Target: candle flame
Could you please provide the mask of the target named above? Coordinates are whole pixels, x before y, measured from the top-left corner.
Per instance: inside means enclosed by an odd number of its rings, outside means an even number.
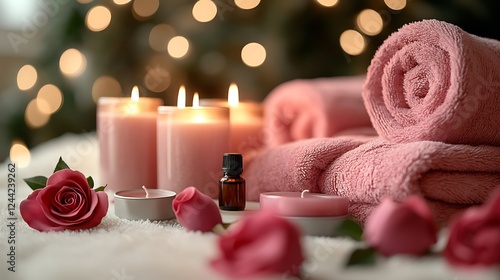
[[[199,94],[196,92],[195,92],[193,97],[193,101],[192,106],[194,108],[200,108],[199,99]]]
[[[131,101],[134,102],[138,102],[139,100],[139,90],[137,86],[134,86],[131,93]]]
[[[146,196],[144,197],[149,198],[149,193],[147,188],[143,185],[142,188],[145,192]]]
[[[239,100],[239,94],[237,85],[235,83],[231,83],[231,84],[228,91],[228,103],[230,107],[233,107],[238,106]]]
[[[186,106],[186,91],[184,86],[182,85],[179,89],[177,103],[177,107],[180,108],[185,108]]]
[[[304,194],[309,192],[309,190],[305,189],[307,190],[303,190],[301,193],[301,198],[304,198]]]

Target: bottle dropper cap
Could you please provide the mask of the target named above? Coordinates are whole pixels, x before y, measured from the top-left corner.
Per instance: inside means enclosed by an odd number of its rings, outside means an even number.
[[[238,153],[225,153],[223,156],[222,171],[225,173],[238,175],[242,173],[243,171],[243,164],[242,155]]]

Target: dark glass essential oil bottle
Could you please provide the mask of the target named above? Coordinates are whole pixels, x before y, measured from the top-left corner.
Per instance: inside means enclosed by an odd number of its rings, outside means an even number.
[[[222,170],[224,174],[219,183],[219,207],[221,210],[240,211],[245,209],[245,202],[246,204],[245,196],[246,188],[245,179],[240,176],[243,171],[243,162],[242,155],[237,153],[227,153],[223,155]]]

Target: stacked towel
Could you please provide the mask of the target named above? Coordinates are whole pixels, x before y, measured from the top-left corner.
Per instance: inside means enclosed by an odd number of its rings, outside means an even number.
[[[365,79],[362,100],[354,94],[349,95],[350,107],[357,111],[343,112],[338,102],[327,102],[336,99],[335,95],[345,96],[344,88],[355,89],[362,82],[360,78],[335,78],[321,90],[309,90],[317,87],[317,80],[290,82],[272,92],[265,102],[266,127],[270,133],[267,148],[255,156],[245,170],[248,187],[248,199],[257,200],[259,193],[270,191],[301,191],[305,189],[315,192],[346,196],[350,198],[350,214],[362,223],[384,197],[390,196],[399,201],[412,194],[422,195],[428,202],[438,223],[445,224],[453,215],[469,206],[483,203],[494,189],[500,187],[500,126],[496,123],[500,118],[500,42],[471,35],[454,25],[434,20],[426,20],[404,26],[385,41],[374,56]],[[379,136],[366,136],[353,135],[352,131],[365,127],[365,108]]]
[[[378,133],[387,139],[398,142],[425,140],[443,141],[448,143],[500,145],[500,41],[474,36],[451,24],[435,20],[426,20],[405,26],[390,36],[377,51],[369,67],[363,97],[372,122]]]
[[[356,76],[354,77],[330,78],[321,78],[309,80],[296,80],[284,83],[276,88],[269,94],[264,103],[264,125],[266,133],[266,143],[268,147],[272,147],[289,142],[303,139],[321,137],[330,137],[347,129],[371,127],[370,119],[364,106],[361,94],[366,76]],[[375,134],[373,129],[367,129],[367,133]]]

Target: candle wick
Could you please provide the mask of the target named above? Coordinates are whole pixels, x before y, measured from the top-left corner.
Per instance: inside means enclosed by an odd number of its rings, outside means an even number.
[[[149,198],[149,193],[146,187],[143,185],[142,188],[145,192],[146,194],[146,198]]]
[[[303,190],[301,193],[301,198],[304,198],[304,194],[307,192],[308,194],[309,190],[305,189],[307,190]]]

